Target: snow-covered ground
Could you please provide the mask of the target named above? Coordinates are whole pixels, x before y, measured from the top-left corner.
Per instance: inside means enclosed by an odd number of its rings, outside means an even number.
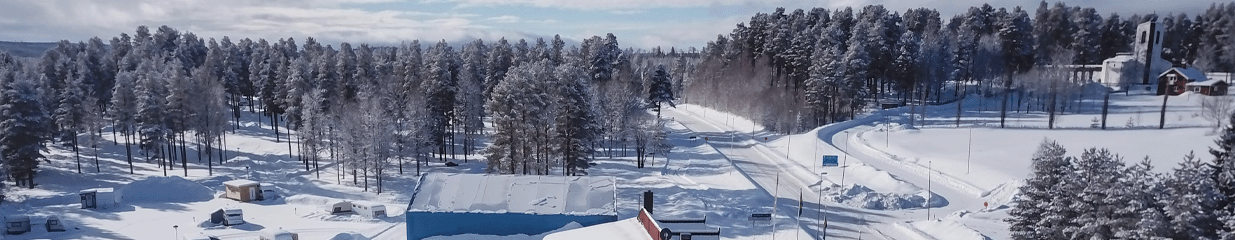
[[[1046,139],[1059,142],[1075,154],[1089,147],[1108,148],[1133,163],[1148,155],[1159,172],[1168,172],[1190,151],[1204,159],[1213,143],[1212,124],[1199,117],[1199,95],[1188,94],[1170,99],[1165,129],[1156,129],[1162,97],[1113,95],[1107,131],[1090,127],[1100,115],[1100,98],[1067,110],[1057,117],[1057,129],[1047,129],[1046,114],[1010,112],[1006,128],[999,128],[998,99],[966,98],[960,126],[955,126],[955,103],[929,107],[913,128],[909,128],[908,107],[874,111],[850,121],[833,124],[795,135],[774,134],[740,117],[688,104],[663,111],[673,148],[667,156],[656,156],[647,168],[637,168],[632,152],[599,155],[589,173],[595,176],[613,176],[617,181],[619,220],[636,216],[645,190],[654,192],[656,218],[707,218],[708,226],[721,228],[721,239],[817,239],[820,234],[843,239],[1007,239],[1007,206],[1030,171],[1030,154]],[[300,233],[301,239],[406,239],[403,213],[417,181],[414,165],[406,165],[402,175],[391,168],[379,195],[375,183],[353,182],[350,175],[341,178],[337,166],[326,160],[320,175],[290,156],[285,134],[276,143],[274,132],[254,115],[246,114],[241,128],[227,136],[226,161],[208,173],[206,163],[189,160],[187,176],[179,164],[165,176],[158,163],[136,158],[134,173],[130,175],[123,143],[115,144],[113,135],[105,132],[96,173],[92,149],[83,148],[80,174],[71,148],[55,146],[50,149],[50,162],[42,164],[35,189],[11,188],[0,215],[27,214],[34,218],[34,232],[18,235],[0,235],[0,239],[164,239],[198,232],[228,239],[251,239],[261,230],[282,229]],[[246,204],[220,197],[224,180],[251,179],[275,189],[282,197]],[[373,219],[354,215],[333,215],[322,212],[321,205],[336,200],[366,200],[385,204],[391,216]],[[78,190],[100,187],[114,187],[126,200],[114,208],[96,210],[78,208]],[[223,207],[243,208],[248,224],[228,227],[206,225],[209,213]],[[445,167],[443,162],[432,162],[425,172],[482,173],[485,165],[476,154],[457,167]],[[70,228],[67,232],[47,233],[40,222],[55,214]],[[546,234],[531,236],[444,236],[439,239],[541,239]],[[820,167],[824,155],[834,155],[841,159],[840,167]],[[777,213],[771,221],[750,220],[752,213]],[[197,159],[196,150],[190,145],[189,159]],[[565,231],[579,226],[562,226]]]

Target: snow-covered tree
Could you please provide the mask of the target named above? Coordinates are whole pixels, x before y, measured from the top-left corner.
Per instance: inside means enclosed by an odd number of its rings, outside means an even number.
[[[1212,177],[1214,169],[1195,157],[1190,152],[1168,178],[1164,180],[1164,192],[1160,197],[1160,203],[1163,207],[1164,212],[1169,219],[1167,226],[1172,234],[1166,237],[1173,239],[1218,239],[1217,233],[1223,226],[1219,219],[1219,202],[1224,201],[1225,197],[1220,194]]]
[[[19,76],[15,73],[13,68],[7,69],[0,68],[0,81],[3,91],[0,95],[0,157],[3,161],[4,172],[11,176],[16,185],[30,188],[34,188],[35,184],[34,180],[40,161],[45,161],[43,153],[46,149],[45,145],[49,133],[48,129],[51,120],[40,101],[41,97],[38,85],[31,76]]]
[[[666,103],[672,106],[677,106],[674,103],[675,98],[670,77],[663,65],[658,65],[655,71],[649,80],[649,90],[648,101],[658,114],[661,112],[661,105]]]
[[[1075,183],[1069,181],[1075,180],[1076,168],[1072,163],[1071,157],[1065,157],[1066,151],[1064,147],[1052,141],[1044,141],[1035,153],[1032,162],[1032,174],[1020,188],[1021,196],[1013,200],[1014,208],[1007,213],[1011,216],[1006,220],[1010,225],[1009,229],[1012,239],[1068,239],[1064,232],[1070,221],[1079,214],[1072,207],[1072,195],[1076,189]]]

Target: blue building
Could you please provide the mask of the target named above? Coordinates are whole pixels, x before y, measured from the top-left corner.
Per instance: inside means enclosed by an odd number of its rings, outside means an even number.
[[[409,240],[423,239],[432,236],[447,236],[463,234],[502,235],[524,234],[535,235],[558,229],[572,222],[587,226],[617,221],[616,200],[616,181],[611,177],[499,175],[438,173],[432,173],[422,176],[409,204],[406,216],[407,235]]]

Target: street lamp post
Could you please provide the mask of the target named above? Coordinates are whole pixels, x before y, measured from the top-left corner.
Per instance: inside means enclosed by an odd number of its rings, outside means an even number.
[[[968,145],[967,164],[967,174],[971,173],[970,172],[970,164],[972,153],[972,139],[973,141],[972,133],[973,127],[972,124],[969,130],[969,141]]]
[[[173,238],[174,240],[176,236],[179,236],[178,231],[178,225],[173,225],[173,227],[175,231],[175,236],[174,234]]]
[[[840,166],[841,168],[842,174],[842,178],[840,183],[841,187],[843,190],[843,186],[847,168],[847,159],[849,154],[848,151],[848,146],[850,145],[849,140],[849,134],[847,130],[846,131],[842,131],[846,134],[845,142],[845,146],[844,155],[845,155],[842,166]]]

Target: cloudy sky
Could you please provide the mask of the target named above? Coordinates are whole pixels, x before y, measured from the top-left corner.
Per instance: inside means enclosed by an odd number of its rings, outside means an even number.
[[[123,32],[132,34],[138,25],[156,26],[165,25],[203,37],[261,38],[272,39],[294,37],[300,41],[309,36],[330,44],[345,42],[391,45],[410,40],[435,41],[444,39],[453,42],[469,39],[523,38],[552,37],[555,33],[574,40],[613,32],[624,47],[648,48],[656,46],[699,47],[720,34],[730,32],[737,23],[748,20],[756,12],[771,12],[776,7],[796,8],[861,6],[871,4],[881,4],[897,12],[919,7],[936,8],[948,17],[990,0],[623,0],[201,0],[0,0],[0,41],[48,42],[63,39],[82,41],[95,36],[108,39]],[[1133,13],[1200,13],[1212,3],[1200,0],[1080,0],[1066,2],[1070,6],[1094,7],[1104,15],[1114,12],[1127,16]],[[1031,12],[1038,7],[1039,0],[1002,0],[991,4],[996,7],[1024,6]]]

